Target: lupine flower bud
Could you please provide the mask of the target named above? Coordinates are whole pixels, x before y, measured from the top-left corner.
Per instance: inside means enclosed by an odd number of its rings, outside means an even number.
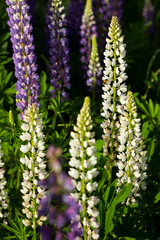
[[[150,21],[151,23],[151,24],[148,30],[147,29],[148,33],[152,34],[154,31],[154,8],[152,4],[151,0],[145,0],[144,2],[143,13],[142,13],[144,20],[146,26]]]
[[[116,150],[118,146],[117,139],[118,134],[119,130],[119,117],[123,112],[123,107],[126,100],[126,94],[127,88],[124,82],[127,78],[125,73],[126,65],[124,58],[126,54],[125,48],[125,44],[123,42],[123,36],[121,35],[121,31],[120,27],[118,23],[117,17],[113,16],[109,29],[108,37],[109,36],[106,40],[106,49],[104,53],[105,58],[104,62],[105,64],[105,68],[103,74],[103,88],[102,88],[104,92],[102,96],[103,100],[103,110],[102,115],[105,119],[101,126],[103,129],[104,135],[102,136],[104,141],[104,155],[107,156],[108,160],[106,168],[108,169],[108,173],[110,177],[109,183],[111,180],[111,174],[112,168],[114,164],[114,160],[116,159]]]
[[[80,42],[82,46],[80,50],[82,57],[81,56],[81,61],[83,65],[83,70],[84,74],[83,74],[85,79],[87,78],[87,74],[88,68],[91,52],[92,39],[93,35],[97,35],[96,24],[92,8],[92,2],[91,0],[87,0],[84,13],[82,17],[82,24],[80,28],[81,28],[81,33],[80,31],[81,38]]]
[[[81,220],[80,220],[84,230],[84,239],[99,239],[99,224],[97,220],[99,213],[96,207],[99,201],[97,197],[92,193],[97,189],[98,185],[94,179],[99,173],[96,167],[97,159],[95,155],[96,153],[95,145],[94,132],[91,132],[92,128],[93,128],[92,123],[90,111],[90,98],[86,97],[82,108],[77,118],[77,123],[74,127],[74,131],[71,133],[70,150],[71,158],[69,163],[70,167],[69,174],[72,177],[74,186],[75,186],[76,192],[71,195],[77,199],[82,206],[81,213]]]
[[[74,240],[79,238],[82,234],[82,230],[79,226],[77,219],[77,215],[79,214],[79,210],[80,208],[74,198],[70,196],[69,192],[73,191],[73,186],[71,180],[66,173],[62,172],[62,168],[61,163],[59,158],[61,154],[61,149],[50,146],[47,152],[47,157],[49,158],[50,166],[50,170],[52,171],[47,179],[41,182],[40,185],[47,187],[47,193],[45,197],[40,201],[40,205],[39,214],[40,217],[44,215],[48,218],[48,225],[43,225],[40,229],[42,240],[46,240],[57,239],[61,240],[65,238],[65,239]],[[69,233],[65,232],[65,228],[69,228]]]
[[[11,40],[13,48],[13,59],[15,66],[15,75],[18,80],[16,86],[17,93],[16,98],[16,104],[20,111],[24,111],[28,106],[29,104],[39,106],[38,100],[39,92],[39,77],[37,73],[36,57],[34,52],[35,46],[34,48],[33,42],[32,27],[30,23],[31,18],[29,14],[29,7],[25,0],[19,0],[21,1],[13,0],[6,0],[7,5],[9,6],[7,9],[9,20],[8,25],[10,26]]]
[[[120,133],[118,139],[119,140],[118,155],[117,154],[118,162],[117,164],[118,168],[118,173],[116,174],[118,178],[118,191],[120,191],[126,184],[130,183],[134,184],[133,185],[132,191],[127,199],[125,204],[136,203],[141,196],[140,190],[146,190],[146,185],[145,180],[147,177],[146,171],[147,169],[147,165],[146,161],[147,161],[146,153],[142,135],[140,131],[140,119],[137,118],[137,110],[132,93],[133,92],[128,92],[126,104],[125,104],[123,113],[120,117]]]
[[[67,24],[66,18],[64,12],[64,8],[62,5],[62,1],[60,0],[49,0],[48,7],[48,11],[47,20],[49,36],[49,45],[50,49],[49,51],[50,55],[51,71],[51,86],[54,88],[51,90],[51,94],[54,99],[56,97],[60,94],[62,101],[67,99],[68,98],[68,94],[66,90],[70,89],[71,86],[70,81],[70,77],[69,56],[69,52],[67,34],[66,26]]]
[[[0,220],[3,219],[3,224],[7,224],[6,218],[8,215],[7,208],[8,210],[8,196],[7,192],[5,188],[7,182],[6,181],[5,176],[4,178],[5,171],[3,167],[4,167],[4,164],[2,160],[3,154],[1,150],[1,139],[0,141]]]
[[[42,222],[46,220],[46,219],[43,215],[39,220],[37,211],[38,209],[39,199],[43,198],[45,193],[45,189],[38,185],[38,181],[44,179],[46,175],[45,168],[46,170],[46,165],[43,159],[45,155],[43,151],[44,151],[44,135],[42,131],[43,130],[42,119],[41,120],[38,108],[34,106],[29,106],[27,110],[25,110],[23,120],[21,127],[22,131],[23,131],[20,137],[24,144],[21,145],[20,149],[24,156],[19,160],[25,167],[24,167],[22,187],[21,191],[23,195],[22,197],[23,199],[23,210],[22,210],[25,215],[25,218],[22,223],[26,226],[31,225],[34,230],[37,225],[42,225]]]
[[[93,100],[95,99],[95,95],[96,85],[97,87],[97,88],[101,86],[101,82],[102,68],[100,64],[98,53],[97,44],[96,36],[94,35],[92,39],[92,50],[90,59],[89,63],[88,78],[87,82],[86,82],[88,87],[89,86],[92,91],[93,95]]]

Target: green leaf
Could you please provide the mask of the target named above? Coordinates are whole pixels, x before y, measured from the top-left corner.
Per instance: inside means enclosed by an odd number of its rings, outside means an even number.
[[[150,162],[151,158],[154,153],[155,149],[155,143],[156,139],[152,139],[149,144],[148,151],[148,162]]]
[[[10,33],[9,32],[1,35],[0,36],[0,45],[4,42],[10,37]]]
[[[105,142],[101,139],[100,139],[96,141],[95,146],[97,150],[97,151],[101,151],[103,147],[104,143]]]
[[[109,235],[107,234],[112,230],[112,226],[111,228],[112,225],[112,222],[115,212],[116,205],[112,204],[111,204],[107,212],[105,220],[105,236]]]
[[[147,121],[143,123],[142,128],[142,134],[145,140],[147,138],[149,134],[149,128],[148,130],[149,126],[149,122]]]
[[[4,93],[7,95],[16,94],[16,89],[15,88],[16,84],[14,84],[9,88],[4,90]]]
[[[14,233],[16,236],[21,234],[20,233],[20,232],[4,224],[1,224],[3,227],[4,228],[8,231]]]
[[[160,199],[160,191],[156,196],[154,201],[155,205]]]
[[[148,104],[149,108],[150,114],[153,118],[154,116],[153,112],[154,114],[154,109],[152,100],[150,98],[149,101],[149,106]]]
[[[115,179],[109,187],[108,185],[108,189],[107,187],[105,194],[104,192],[104,198],[105,204],[108,204],[109,205],[113,199],[114,197],[115,191],[116,193],[117,185],[117,179]]]
[[[113,201],[114,206],[115,205],[119,204],[119,203],[124,201],[128,196],[131,190],[132,186],[132,184],[129,184],[123,188],[116,196]]]

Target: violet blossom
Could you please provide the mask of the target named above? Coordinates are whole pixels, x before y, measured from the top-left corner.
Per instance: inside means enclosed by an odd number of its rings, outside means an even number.
[[[79,226],[78,220],[78,216],[80,208],[78,204],[72,196],[71,198],[70,194],[73,190],[72,181],[65,172],[62,172],[62,168],[61,163],[59,158],[61,153],[61,149],[50,146],[47,152],[47,156],[49,159],[49,164],[51,171],[49,175],[48,179],[41,181],[40,185],[44,187],[46,185],[48,192],[45,198],[40,201],[40,205],[39,216],[46,216],[48,219],[48,225],[43,225],[40,229],[42,240],[60,239],[66,239],[73,240],[82,235],[82,230]],[[64,229],[69,227],[69,232]]]
[[[80,28],[81,28],[81,32],[80,33],[81,37],[80,44],[81,42],[81,47],[80,51],[82,56],[81,57],[81,61],[83,65],[83,75],[86,80],[87,80],[87,75],[88,67],[90,59],[91,53],[92,43],[92,39],[93,35],[97,35],[97,32],[95,19],[92,8],[92,2],[91,0],[87,0],[84,13],[82,17],[82,24]]]
[[[8,25],[10,26],[11,40],[13,48],[13,59],[15,66],[15,75],[18,80],[16,86],[17,93],[16,96],[16,106],[23,112],[27,108],[29,104],[35,104],[38,108],[39,106],[38,98],[39,94],[39,77],[37,73],[36,57],[34,52],[35,48],[33,44],[32,26],[30,22],[31,21],[31,17],[29,13],[29,7],[25,0],[15,1],[17,0],[5,0],[8,6],[7,10],[9,18]]]
[[[69,56],[69,52],[67,34],[66,26],[67,24],[66,18],[64,12],[64,7],[62,6],[62,2],[61,0],[55,1],[57,0],[49,0],[48,4],[47,13],[47,17],[46,21],[48,25],[49,43],[49,49],[51,68],[51,86],[54,88],[51,90],[51,94],[53,98],[57,97],[58,95],[61,96],[62,101],[67,99],[68,98],[68,94],[66,90],[70,89],[71,86],[70,81],[70,77]]]

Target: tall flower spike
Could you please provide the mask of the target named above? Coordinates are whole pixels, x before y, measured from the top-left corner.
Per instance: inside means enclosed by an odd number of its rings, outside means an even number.
[[[23,210],[22,210],[25,215],[25,219],[23,220],[23,224],[28,227],[30,224],[36,233],[36,228],[37,224],[42,226],[42,222],[46,220],[46,218],[42,216],[39,220],[37,210],[39,202],[39,199],[43,198],[44,194],[45,194],[45,190],[38,185],[38,179],[43,180],[46,175],[45,169],[46,165],[43,159],[45,155],[43,152],[44,148],[44,135],[42,131],[43,130],[42,119],[41,120],[38,108],[34,105],[28,107],[24,114],[23,121],[21,127],[23,131],[20,137],[24,144],[21,145],[20,149],[24,156],[19,160],[24,166],[23,179],[21,193],[22,191],[23,197],[22,195],[23,201]]]
[[[50,49],[49,51],[50,55],[51,71],[51,85],[53,88],[51,92],[53,98],[57,97],[59,94],[61,97],[62,101],[67,99],[68,98],[68,94],[66,90],[70,89],[71,86],[70,81],[70,77],[69,56],[69,52],[67,34],[66,26],[67,24],[66,18],[64,12],[64,8],[62,5],[62,1],[60,0],[49,0],[48,7],[48,14],[47,19],[49,34],[49,45]]]
[[[8,24],[10,27],[11,36],[11,40],[13,48],[13,59],[15,66],[15,75],[18,80],[16,86],[17,93],[16,98],[16,104],[20,111],[24,111],[28,106],[30,104],[34,104],[39,107],[38,99],[39,93],[39,77],[37,73],[36,57],[34,52],[35,46],[34,48],[33,42],[32,27],[30,23],[31,18],[29,14],[29,7],[26,3],[26,0],[19,0],[21,1],[13,0],[5,0],[8,6],[7,10],[9,18]]]
[[[108,160],[105,166],[107,170],[109,179],[109,183],[111,183],[112,175],[112,168],[114,165],[114,161],[116,158],[116,152],[118,145],[117,141],[117,137],[119,132],[119,115],[123,113],[123,106],[126,100],[126,94],[127,88],[124,82],[127,78],[125,73],[126,65],[124,58],[126,54],[125,49],[125,45],[123,42],[123,36],[121,35],[121,31],[120,27],[118,23],[117,17],[113,16],[109,29],[109,38],[106,39],[107,44],[106,45],[106,49],[104,53],[105,58],[104,62],[105,64],[105,68],[103,74],[103,89],[104,93],[102,96],[103,100],[102,105],[103,103],[103,113],[101,114],[105,119],[101,126],[103,128],[104,136],[103,134],[104,148],[104,154]]]
[[[96,26],[96,24],[92,8],[92,0],[87,0],[84,13],[82,17],[82,24],[80,28],[81,30],[80,32],[81,38],[80,42],[82,46],[80,50],[82,56],[81,57],[81,61],[83,65],[84,77],[86,80],[87,78],[87,74],[88,68],[91,52],[92,39],[93,35],[97,35]]]
[[[64,239],[74,240],[80,238],[82,234],[82,230],[79,226],[78,222],[77,217],[80,208],[74,198],[69,195],[73,190],[73,186],[71,180],[66,173],[62,172],[62,168],[60,158],[61,153],[61,149],[50,146],[47,152],[47,158],[49,159],[49,163],[51,172],[48,178],[40,183],[42,186],[46,184],[47,189],[47,193],[45,197],[40,202],[40,206],[39,215],[41,216],[45,215],[48,219],[48,225],[43,225],[40,229],[42,240],[48,240],[55,239],[59,240]],[[66,226],[69,231],[68,234],[65,230]]]
[[[95,95],[96,87],[97,85],[97,88],[101,86],[101,82],[102,68],[100,64],[98,53],[97,44],[96,35],[94,35],[92,39],[92,47],[91,58],[90,58],[88,74],[87,86],[89,86],[92,91],[93,97],[93,102],[95,99]]]
[[[151,23],[151,24],[148,30],[147,29],[148,33],[152,34],[154,31],[154,8],[152,4],[151,0],[145,0],[144,3],[143,11],[142,13],[144,20],[146,26],[150,21]]]
[[[132,191],[126,201],[126,205],[137,202],[141,195],[140,190],[146,190],[146,185],[145,180],[147,177],[146,171],[147,169],[147,165],[146,161],[147,161],[146,153],[142,135],[140,131],[140,120],[137,116],[137,110],[132,93],[133,92],[128,92],[127,100],[124,107],[125,111],[123,113],[120,117],[120,133],[118,139],[119,140],[118,155],[117,154],[118,161],[117,165],[118,167],[118,171],[117,175],[118,179],[118,191],[128,183],[132,183],[133,185]]]
[[[73,179],[73,183],[76,189],[76,193],[72,194],[73,197],[79,201],[82,206],[81,213],[81,223],[83,227],[84,231],[84,240],[91,239],[99,239],[99,224],[97,220],[99,213],[96,208],[96,204],[98,204],[99,200],[93,193],[97,188],[98,185],[94,178],[99,174],[95,165],[97,164],[97,159],[95,155],[96,151],[95,146],[94,132],[91,132],[92,128],[93,128],[92,123],[90,112],[90,98],[86,97],[82,108],[77,118],[77,123],[74,127],[74,132],[71,132],[70,150],[71,158],[69,163],[70,167],[69,174]]]
[[[8,196],[7,192],[5,188],[6,184],[7,183],[5,178],[4,175],[5,171],[3,167],[4,167],[4,164],[2,160],[3,154],[1,150],[1,139],[0,141],[0,220],[3,219],[3,224],[7,224],[6,218],[8,215],[7,209],[8,207]]]

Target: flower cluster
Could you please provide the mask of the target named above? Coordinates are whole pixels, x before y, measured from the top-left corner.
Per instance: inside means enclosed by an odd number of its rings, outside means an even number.
[[[59,94],[61,97],[62,101],[67,99],[69,94],[65,91],[71,87],[70,81],[70,77],[69,56],[69,52],[67,34],[66,26],[67,24],[66,18],[64,12],[64,8],[62,5],[62,1],[60,0],[49,0],[48,6],[48,10],[47,19],[46,21],[48,25],[49,39],[49,47],[51,70],[51,85],[53,88],[51,92],[53,98],[57,97]]]
[[[120,117],[120,133],[118,137],[119,142],[118,153],[117,157],[119,160],[117,164],[118,168],[118,173],[116,174],[118,178],[118,191],[120,191],[123,186],[128,183],[132,183],[133,185],[132,191],[126,201],[126,204],[135,203],[140,196],[141,198],[140,190],[146,190],[146,185],[145,180],[147,176],[146,172],[147,168],[146,160],[147,161],[146,153],[147,153],[144,149],[145,147],[140,129],[140,120],[137,116],[137,111],[132,92],[128,92],[127,99],[126,103],[124,107],[125,111],[123,113]]]
[[[91,43],[93,35],[97,35],[96,23],[95,20],[92,8],[92,2],[91,0],[87,0],[84,13],[82,17],[82,24],[80,28],[81,29],[80,33],[81,37],[80,44],[82,45],[80,51],[82,56],[81,57],[81,61],[83,65],[84,74],[83,74],[85,79],[87,79],[87,74],[88,68],[91,52]]]
[[[22,125],[21,124],[22,133],[20,137],[24,144],[21,145],[20,149],[24,156],[19,160],[24,166],[23,179],[21,193],[22,191],[23,204],[22,202],[23,208],[23,212],[26,218],[22,221],[25,226],[32,225],[32,229],[36,229],[36,223],[42,226],[42,221],[46,221],[46,218],[42,216],[39,220],[37,210],[39,202],[39,199],[43,198],[45,191],[42,187],[38,186],[38,179],[43,180],[46,175],[45,168],[46,170],[46,165],[43,159],[45,155],[43,152],[45,143],[44,142],[44,135],[42,131],[43,130],[42,119],[40,119],[40,115],[38,112],[38,108],[33,105],[31,107],[30,105],[26,111],[25,109]]]
[[[150,21],[151,23],[151,24],[148,30],[148,34],[149,32],[150,34],[154,32],[154,8],[152,4],[151,0],[145,0],[143,9],[143,13],[142,13],[144,18],[145,24],[146,26]]]
[[[5,177],[4,176],[5,170],[3,169],[4,165],[3,161],[2,160],[3,154],[1,150],[1,139],[0,142],[0,219],[3,219],[3,223],[7,225],[6,218],[8,215],[7,208],[8,210],[8,195],[5,189],[6,181]]]
[[[40,229],[42,240],[48,240],[55,239],[60,240],[64,239],[74,240],[78,237],[80,238],[82,234],[82,230],[79,226],[77,218],[80,208],[74,198],[70,196],[69,192],[73,191],[73,186],[71,180],[66,173],[62,172],[61,162],[59,158],[61,153],[61,149],[55,148],[54,146],[50,146],[47,152],[47,156],[49,159],[50,170],[53,171],[49,175],[48,179],[41,181],[40,185],[46,186],[48,191],[45,197],[40,202],[40,206],[39,213],[40,217],[45,215],[48,219],[48,225],[43,225]],[[64,229],[70,227],[68,234]]]
[[[92,39],[92,50],[90,59],[89,63],[88,78],[87,82],[87,86],[89,86],[92,91],[93,95],[93,101],[95,98],[95,92],[96,86],[99,87],[101,86],[101,82],[102,68],[100,64],[98,53],[96,37],[95,34]]]
[[[32,27],[30,23],[31,18],[29,14],[29,6],[27,5],[25,0],[19,0],[21,1],[13,0],[5,0],[8,6],[7,10],[9,18],[8,25],[10,26],[11,40],[13,47],[13,59],[15,66],[15,75],[18,80],[16,86],[17,93],[16,98],[16,104],[19,109],[23,111],[27,108],[29,104],[35,104],[38,108],[39,104],[38,102],[39,90],[39,77],[37,73],[36,57],[34,52],[35,46],[34,48],[33,42]]]
[[[81,213],[81,222],[83,226],[84,232],[84,239],[99,239],[99,224],[97,220],[99,213],[96,207],[97,203],[98,205],[99,199],[92,193],[97,189],[98,183],[93,179],[99,174],[95,165],[97,164],[97,159],[95,155],[96,151],[95,146],[94,132],[91,132],[92,128],[93,128],[92,123],[90,112],[90,98],[86,97],[82,108],[77,118],[77,123],[74,127],[74,132],[71,132],[70,150],[71,158],[69,162],[70,167],[69,174],[73,179],[73,183],[77,192],[72,194],[75,199],[79,201],[82,206]]]
[[[123,113],[123,106],[126,100],[126,94],[127,88],[124,82],[127,78],[125,73],[126,65],[124,58],[126,54],[125,48],[125,44],[123,42],[123,37],[121,34],[121,30],[118,21],[117,17],[113,16],[109,29],[108,37],[109,36],[106,40],[106,49],[104,53],[105,59],[104,61],[105,65],[103,80],[103,88],[102,88],[104,92],[102,96],[103,100],[103,111],[102,115],[105,119],[101,126],[103,129],[104,135],[102,136],[104,141],[104,153],[108,158],[108,162],[106,168],[108,169],[108,173],[110,177],[110,183],[111,181],[111,174],[112,168],[114,164],[114,160],[116,159],[116,154],[115,152],[118,146],[117,139],[119,128],[119,115]]]

